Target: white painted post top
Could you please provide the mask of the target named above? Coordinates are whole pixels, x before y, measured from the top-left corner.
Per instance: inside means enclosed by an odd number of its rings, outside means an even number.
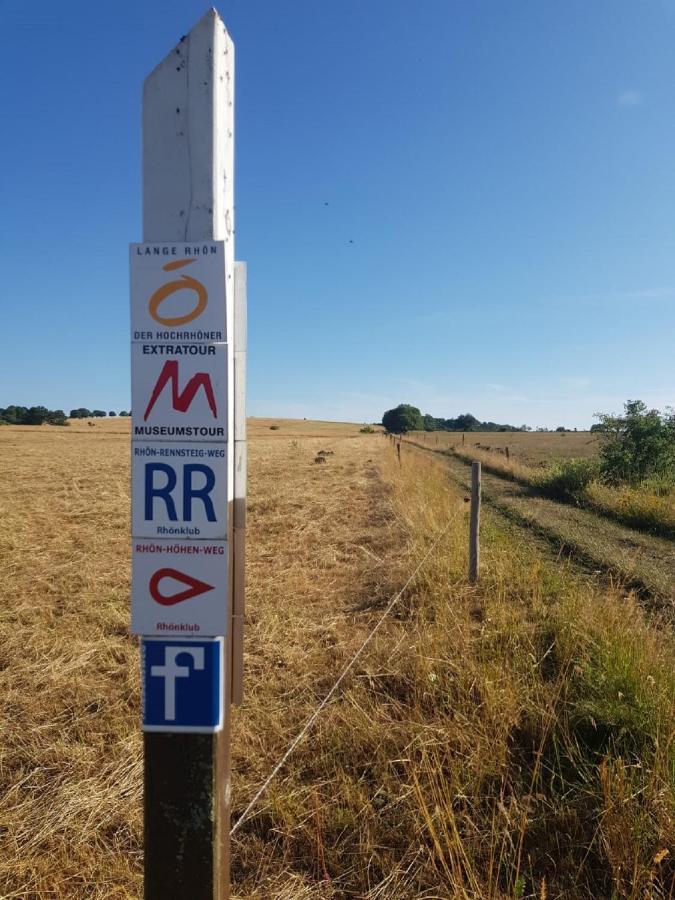
[[[145,80],[143,94],[143,240],[147,242],[181,242],[205,240],[225,240],[229,245],[225,251],[231,262],[227,269],[231,274],[234,257],[234,45],[217,11],[211,8]]]

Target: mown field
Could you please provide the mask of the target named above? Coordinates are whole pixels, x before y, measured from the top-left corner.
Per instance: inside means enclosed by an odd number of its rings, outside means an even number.
[[[431,453],[404,446],[400,463],[388,439],[359,433],[359,426],[269,419],[251,421],[245,704],[233,716],[233,816],[234,820],[411,574],[425,561],[335,697],[241,828],[233,841],[233,887],[237,898],[402,898],[606,898],[675,897],[675,646],[669,609],[625,588],[617,574],[551,551],[551,541],[489,504],[484,509],[481,581],[466,583],[467,505],[461,469],[449,469]],[[0,511],[4,526],[0,538],[0,688],[3,697],[0,748],[0,898],[139,898],[142,862],[138,652],[128,632],[129,550],[128,421],[108,420],[90,428],[0,428]],[[334,451],[324,465],[313,463],[320,449]]]

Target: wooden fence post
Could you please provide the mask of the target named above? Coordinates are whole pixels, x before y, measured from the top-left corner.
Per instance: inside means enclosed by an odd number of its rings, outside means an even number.
[[[481,496],[481,462],[473,461],[471,472],[471,496],[469,550],[469,579],[473,584],[478,580],[480,565],[480,518]]]
[[[143,96],[143,241],[156,243],[224,241],[226,295],[231,299],[234,288],[234,200],[233,196],[234,102],[234,46],[219,15],[211,8],[145,80]],[[229,876],[230,720],[229,709],[232,643],[231,634],[225,635],[224,686],[224,728],[215,734],[175,733],[144,733],[145,785],[145,872],[144,895],[147,900],[225,900],[230,896]],[[234,396],[233,357],[230,346],[228,357],[228,422],[226,451],[228,472],[233,473],[234,458],[233,421]],[[232,509],[234,500],[232,479],[228,479],[228,573],[233,571]],[[232,302],[227,300],[227,340],[233,335]]]

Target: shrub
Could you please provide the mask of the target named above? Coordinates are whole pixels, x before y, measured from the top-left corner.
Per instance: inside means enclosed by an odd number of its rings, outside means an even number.
[[[602,445],[600,450],[602,475],[607,482],[616,484],[621,482],[638,483],[648,477],[675,474],[675,412],[671,410],[664,414],[655,409],[649,410],[642,401],[626,401],[623,416],[614,416],[606,414],[597,414],[601,424]]]
[[[614,518],[632,527],[645,530],[671,538],[675,538],[675,485],[670,481],[649,479],[638,486],[625,485],[618,487],[612,487],[600,482],[594,482],[589,485],[585,493],[586,504],[600,514]]]
[[[557,499],[570,500],[579,500],[587,487],[599,475],[599,465],[595,460],[589,459],[574,458],[572,459],[556,461],[542,473],[535,476],[534,481],[537,487],[549,495]]]
[[[372,426],[368,425],[364,425],[364,426],[360,428],[360,433],[369,434],[371,434],[375,432],[375,430]]]

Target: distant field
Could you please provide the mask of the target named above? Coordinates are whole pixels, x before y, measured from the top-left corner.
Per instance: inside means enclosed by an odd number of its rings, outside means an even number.
[[[250,417],[247,421],[249,438],[266,437],[346,437],[352,435],[359,435],[364,423],[347,423],[305,419],[301,420],[277,418]],[[377,430],[382,430],[380,426],[376,426]]]
[[[408,437],[430,448],[441,449],[464,445],[465,448],[477,447],[495,452],[504,451],[508,447],[511,458],[531,466],[545,464],[555,459],[565,459],[577,457],[591,457],[597,454],[598,446],[598,437],[589,432],[540,433],[536,432],[480,432],[476,433],[442,432],[411,432]]]
[[[272,437],[284,438],[293,437],[343,437],[360,434],[363,423],[346,423],[320,420],[249,417],[247,421],[249,438]],[[57,439],[61,436],[83,432],[91,435],[102,434],[131,434],[131,419],[127,417],[105,417],[107,418],[70,419],[68,426],[0,426],[0,434],[6,436],[13,433],[31,435],[38,440],[47,436]],[[381,426],[372,426],[381,431]]]

